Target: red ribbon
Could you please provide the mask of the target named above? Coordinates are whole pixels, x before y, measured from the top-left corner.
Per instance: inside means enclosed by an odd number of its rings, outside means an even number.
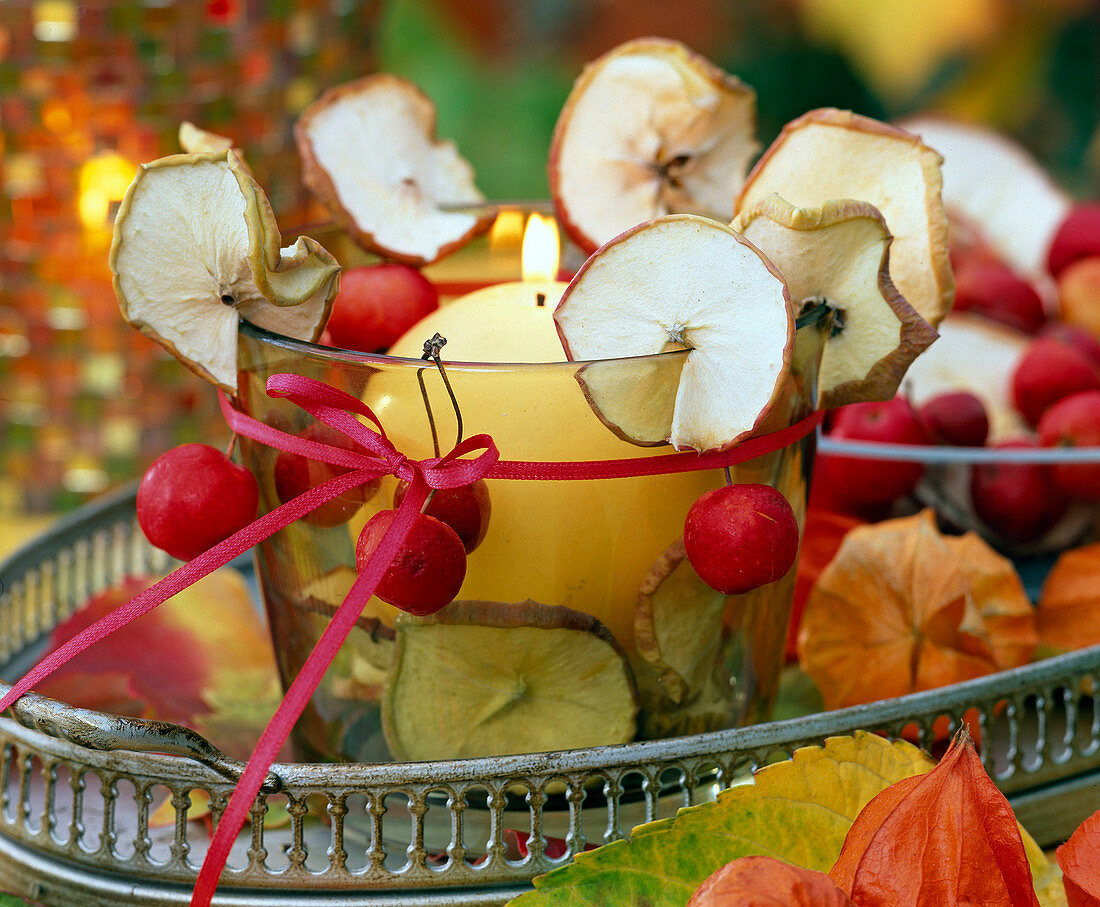
[[[459,487],[483,478],[514,480],[561,481],[624,478],[723,468],[778,450],[808,435],[821,422],[820,411],[780,431],[752,438],[732,450],[700,454],[693,451],[617,460],[528,462],[501,460],[492,438],[482,433],[464,440],[444,456],[415,461],[406,457],[389,441],[376,415],[359,399],[322,382],[294,374],[273,374],[267,381],[268,396],[287,399],[352,440],[362,450],[350,450],[284,433],[233,408],[222,395],[220,405],[228,423],[236,433],[271,447],[349,469],[276,508],[182,566],[45,657],[0,699],[1,712],[72,658],[326,502],[386,474],[411,483],[390,526],[312,650],[262,734],[220,818],[193,892],[191,907],[209,906],[232,846],[277,755],[356,620],[405,541],[431,489]],[[362,424],[356,415],[365,417],[378,431]]]

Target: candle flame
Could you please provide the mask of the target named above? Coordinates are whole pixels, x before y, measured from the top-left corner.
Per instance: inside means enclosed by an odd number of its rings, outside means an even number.
[[[560,239],[556,222],[554,217],[533,213],[529,217],[525,228],[522,249],[522,276],[525,281],[556,281],[560,258]]]

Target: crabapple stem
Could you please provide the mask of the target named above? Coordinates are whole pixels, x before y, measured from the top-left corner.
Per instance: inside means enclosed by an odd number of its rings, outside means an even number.
[[[234,430],[231,434],[225,450],[225,454],[226,458],[231,460],[238,443],[238,434]]]
[[[724,467],[725,481],[727,486],[732,486],[734,483],[732,477],[731,471],[728,465]]]

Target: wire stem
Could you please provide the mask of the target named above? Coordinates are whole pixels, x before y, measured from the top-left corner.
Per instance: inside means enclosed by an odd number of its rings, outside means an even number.
[[[426,360],[432,358],[441,376],[456,416],[457,430],[456,446],[463,440],[463,423],[461,411],[456,397],[440,357],[440,351],[448,340],[437,332],[431,339],[425,342],[422,359]],[[436,453],[438,457],[439,452],[437,447]],[[434,438],[434,425],[433,427],[433,440]]]

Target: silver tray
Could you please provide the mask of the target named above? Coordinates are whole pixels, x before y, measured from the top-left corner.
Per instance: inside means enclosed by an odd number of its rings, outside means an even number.
[[[1100,805],[1100,651],[1097,647],[935,691],[803,718],[693,736],[582,750],[430,763],[354,764],[276,764],[234,848],[215,905],[497,905],[530,888],[529,879],[560,864],[586,845],[627,837],[634,826],[709,799],[762,764],[788,757],[794,749],[862,728],[931,744],[933,723],[944,716],[952,729],[972,709],[981,723],[984,761],[1026,827],[1045,846],[1060,841]],[[169,723],[120,718],[28,694],[0,722],[0,886],[55,907],[186,904],[210,837],[203,823],[187,820],[194,798],[207,794],[216,821],[243,767],[193,731]],[[31,666],[49,631],[92,594],[127,575],[168,570],[174,563],[146,543],[135,523],[133,485],[67,516],[0,565],[0,676],[12,682]],[[563,840],[565,853],[547,854],[545,838]],[[285,821],[265,824],[262,817],[275,808]],[[166,809],[171,819],[165,826],[150,821]],[[520,838],[529,844],[523,856],[515,846]]]

